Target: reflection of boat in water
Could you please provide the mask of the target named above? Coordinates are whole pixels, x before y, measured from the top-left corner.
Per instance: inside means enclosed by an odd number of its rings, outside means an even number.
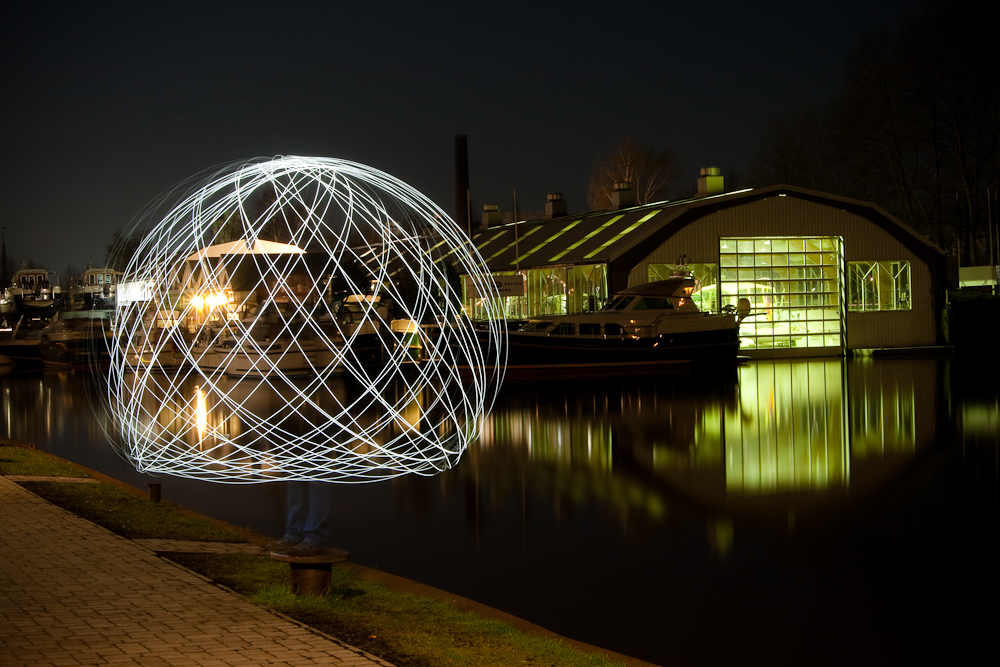
[[[738,324],[745,310],[741,308],[739,317],[733,308],[719,315],[701,312],[690,297],[697,284],[689,275],[679,275],[669,279],[632,287],[616,294],[603,309],[597,312],[572,315],[530,317],[519,329],[508,332],[508,369],[514,370],[570,368],[612,372],[657,370],[669,365],[680,367],[693,364],[734,364],[738,359],[739,344]]]
[[[0,339],[0,354],[19,367],[40,367],[43,363],[39,346],[40,340],[40,332],[34,331],[32,336],[6,339]],[[3,336],[9,335],[9,331],[4,331]]]
[[[107,364],[110,358],[109,349],[111,334],[107,311],[93,310],[89,311],[63,311],[43,333],[38,345],[41,357],[46,366],[67,367],[82,367]]]

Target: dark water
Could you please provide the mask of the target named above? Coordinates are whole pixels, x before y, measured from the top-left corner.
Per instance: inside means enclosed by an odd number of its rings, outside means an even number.
[[[386,483],[333,486],[337,542],[357,562],[417,580],[499,608],[571,637],[664,665],[711,664],[883,664],[935,657],[957,661],[994,653],[998,555],[998,388],[996,367],[939,360],[754,362],[732,377],[700,382],[681,376],[639,382],[579,381],[508,384],[479,441],[453,470],[433,478],[409,477]],[[285,488],[279,483],[233,486],[141,475],[112,451],[88,401],[85,374],[41,373],[0,377],[6,434],[143,488],[147,481],[160,481],[164,498],[276,537],[283,531]]]

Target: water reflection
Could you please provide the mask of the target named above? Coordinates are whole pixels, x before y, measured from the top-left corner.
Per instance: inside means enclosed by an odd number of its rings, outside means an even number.
[[[395,477],[406,471],[437,472],[439,466],[450,467],[461,450],[462,439],[454,418],[443,402],[440,387],[426,386],[415,389],[398,377],[386,381],[380,394],[362,387],[356,380],[342,375],[319,380],[312,378],[288,378],[284,385],[255,379],[189,377],[179,382],[165,375],[148,375],[130,403],[134,412],[124,424],[130,431],[110,436],[139,470],[215,481],[247,483],[288,480],[359,482]]]
[[[348,549],[354,559],[500,608],[563,634],[662,664],[712,664],[760,656],[764,642],[771,664],[897,660],[924,655],[928,646],[911,638],[943,637],[929,603],[947,594],[951,610],[969,606],[963,592],[995,589],[998,503],[998,384],[979,382],[988,371],[943,360],[827,360],[754,362],[727,378],[668,377],[650,381],[579,381],[509,384],[485,424],[483,435],[456,468],[431,478],[408,476],[377,485],[321,485],[335,546]],[[143,479],[114,454],[93,417],[79,374],[0,377],[3,417],[9,434],[142,487]],[[289,485],[273,483],[236,487],[167,479],[164,497],[277,538],[286,528]],[[225,437],[239,442],[242,421],[217,420],[210,391],[201,400],[193,386],[189,410],[204,411],[204,426],[187,439],[212,449]],[[967,637],[981,636],[973,620]]]
[[[591,385],[553,383],[526,385],[506,391],[487,422],[481,442],[471,450],[463,474],[496,478],[505,471],[535,489],[547,485],[557,496],[568,492],[574,501],[614,505],[619,516],[640,513],[652,521],[665,517],[668,505],[680,503],[718,511],[736,508],[763,510],[783,518],[801,503],[833,503],[884,482],[920,450],[932,446],[940,428],[937,362],[846,362],[837,358],[805,361],[762,361],[740,368],[735,379],[697,384],[688,379]]]

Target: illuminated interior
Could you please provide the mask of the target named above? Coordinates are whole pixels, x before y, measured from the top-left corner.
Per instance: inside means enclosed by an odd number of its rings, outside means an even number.
[[[592,312],[600,309],[607,300],[607,271],[606,264],[597,264],[555,267],[546,267],[513,271],[493,272],[495,276],[523,275],[527,278],[524,296],[510,296],[499,299],[506,319],[519,319],[544,315],[556,315]],[[484,301],[470,298],[467,289],[463,300],[467,313],[474,319],[482,319],[482,311],[488,304]]]
[[[910,263],[904,260],[894,261],[860,261],[848,263],[848,292],[849,296],[848,307],[850,311],[865,312],[876,311],[911,310],[910,292]]]
[[[740,297],[750,300],[751,312],[740,326],[741,348],[750,349],[840,347],[842,342],[844,281],[843,274],[843,241],[838,237],[758,237],[754,238],[720,238],[720,286],[704,285],[703,290],[719,289],[721,305],[736,304]]]

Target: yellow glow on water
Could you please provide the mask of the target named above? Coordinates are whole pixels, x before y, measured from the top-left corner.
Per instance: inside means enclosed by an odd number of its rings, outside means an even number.
[[[726,468],[726,489],[752,494],[804,488],[817,489],[848,486],[850,474],[845,405],[841,375],[842,360],[837,359],[793,364],[762,362],[740,369],[740,402],[733,411],[727,411],[725,428]]]
[[[199,386],[196,390],[195,401],[195,418],[199,444],[200,446],[203,442],[205,433],[207,429],[208,416],[207,403],[205,394]]]

